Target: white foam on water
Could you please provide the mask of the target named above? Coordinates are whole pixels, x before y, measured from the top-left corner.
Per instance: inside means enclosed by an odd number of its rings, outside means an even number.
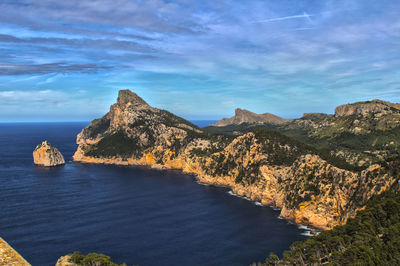
[[[227,193],[232,196],[233,196],[241,198],[241,197],[231,191],[228,191]]]
[[[301,224],[296,224],[289,220],[286,222],[289,224],[293,224],[297,225],[298,229],[302,230],[303,231],[299,234],[301,235],[309,237],[317,235],[321,232],[317,231],[315,231],[315,230],[305,225]],[[260,207],[264,206],[261,202],[253,201],[247,197],[245,196],[240,196],[236,194],[231,190],[232,191],[228,191],[227,194],[244,199],[250,201],[257,206],[261,206]],[[270,207],[274,210],[280,210],[272,205],[268,207]],[[276,218],[283,220],[285,219],[280,216],[280,215]]]
[[[301,233],[301,235],[310,237],[313,236],[313,235],[310,230],[305,230],[305,231]]]
[[[305,230],[309,230],[311,229],[306,226],[301,224],[299,224],[297,225],[299,229]]]
[[[249,198],[244,196],[240,196],[234,193],[232,192],[234,191],[229,191],[226,193],[232,196],[238,197],[245,200],[249,201],[258,206],[264,206],[264,205],[260,203],[262,202],[255,202],[253,201]]]
[[[206,186],[209,186],[209,184],[203,183],[201,182],[197,179],[194,181],[198,184]]]

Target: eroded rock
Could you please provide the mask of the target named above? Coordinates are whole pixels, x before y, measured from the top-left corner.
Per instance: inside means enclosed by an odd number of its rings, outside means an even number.
[[[44,141],[36,147],[33,153],[34,164],[38,165],[47,166],[54,166],[66,164],[64,158],[57,148],[53,146],[46,140],[47,141]]]

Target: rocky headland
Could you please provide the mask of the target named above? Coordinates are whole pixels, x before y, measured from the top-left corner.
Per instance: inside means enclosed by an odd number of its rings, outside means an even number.
[[[291,119],[285,119],[270,113],[258,114],[252,112],[244,109],[237,108],[236,110],[235,108],[235,114],[233,117],[229,118],[224,118],[216,123],[212,123],[211,126],[221,127],[231,125],[233,124],[238,125],[245,123],[267,124],[278,125],[287,123],[291,121]]]
[[[180,169],[185,172],[196,175],[200,182],[214,185],[230,187],[234,193],[268,205],[274,206],[281,209],[281,217],[323,229],[330,229],[337,225],[343,224],[357,213],[373,195],[380,194],[399,181],[393,171],[398,165],[397,161],[386,163],[373,163],[361,170],[354,170],[335,156],[325,154],[307,145],[274,131],[263,129],[258,129],[238,136],[212,133],[201,129],[189,122],[168,112],[150,106],[136,94],[128,90],[119,91],[117,103],[111,106],[109,112],[104,116],[91,122],[77,137],[78,148],[73,157],[78,162],[128,165],[146,165],[151,167]]]
[[[33,152],[33,156],[34,164],[44,166],[54,166],[66,164],[64,158],[57,148],[53,146],[47,141],[43,141],[41,144],[37,145],[37,146]]]

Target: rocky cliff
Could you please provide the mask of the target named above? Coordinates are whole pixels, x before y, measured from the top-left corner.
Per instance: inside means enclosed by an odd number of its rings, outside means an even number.
[[[53,146],[47,141],[43,141],[41,144],[37,145],[37,146],[33,152],[33,156],[34,162],[36,165],[49,166],[55,166],[65,164],[65,161],[62,155],[58,150],[57,148]]]
[[[73,158],[79,162],[131,165],[147,165],[152,167],[181,169],[185,172],[196,175],[200,182],[229,187],[237,194],[259,202],[281,208],[281,216],[299,223],[308,224],[325,230],[343,223],[355,214],[372,195],[380,193],[388,188],[396,181],[395,177],[386,170],[384,165],[375,164],[359,173],[339,168],[330,157],[322,158],[315,149],[294,140],[274,131],[264,130],[257,130],[235,137],[228,135],[207,133],[189,122],[170,113],[150,106],[134,93],[126,90],[120,91],[117,103],[111,106],[110,111],[102,118],[95,120],[78,135],[77,140],[79,146]]]
[[[400,113],[400,104],[395,104],[385,101],[375,99],[371,101],[367,101],[341,105],[335,108],[335,117],[355,115],[360,115],[364,116],[373,113],[379,113],[383,115],[390,113]]]
[[[287,123],[292,120],[288,119],[285,119],[272,114],[271,113],[257,114],[250,111],[238,108],[235,110],[235,114],[233,117],[229,118],[224,118],[221,120],[215,123],[211,124],[211,126],[221,127],[231,125],[239,125],[244,123],[259,124],[270,124],[275,125]]]

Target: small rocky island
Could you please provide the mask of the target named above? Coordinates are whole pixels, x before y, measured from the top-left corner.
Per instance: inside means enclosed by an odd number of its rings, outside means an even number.
[[[38,165],[47,166],[54,166],[66,164],[64,158],[57,148],[53,146],[46,140],[41,143],[41,144],[37,145],[37,146],[33,152],[33,154],[34,164]]]

